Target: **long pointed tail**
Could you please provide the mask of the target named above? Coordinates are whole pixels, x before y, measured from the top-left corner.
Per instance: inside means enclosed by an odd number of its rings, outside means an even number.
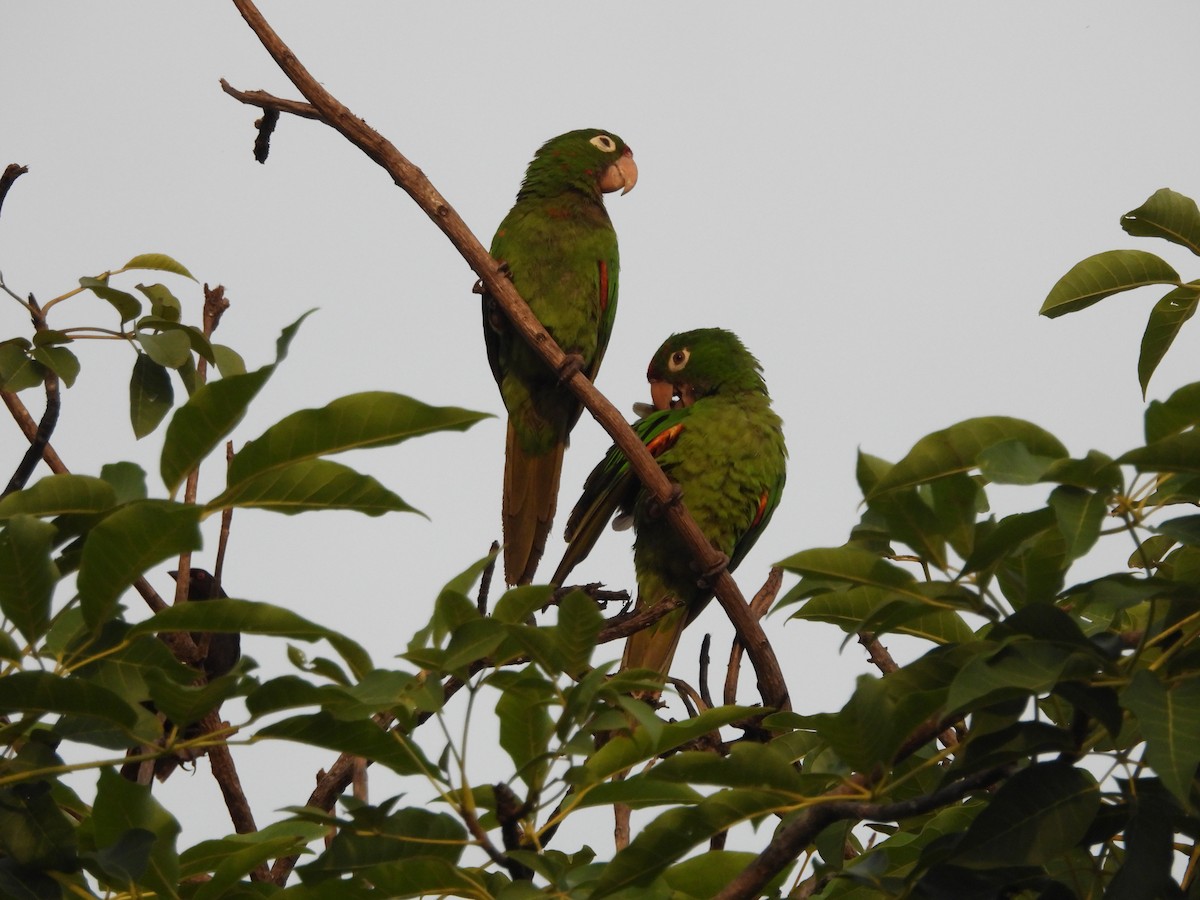
[[[652,669],[665,677],[669,674],[670,668],[682,634],[687,623],[687,608],[673,611],[649,627],[635,633],[627,639],[622,661],[622,669],[641,668]]]
[[[506,584],[526,584],[531,582],[544,551],[547,537],[554,518],[565,445],[560,442],[545,454],[529,455],[521,448],[510,421],[507,433],[503,501],[504,564]]]

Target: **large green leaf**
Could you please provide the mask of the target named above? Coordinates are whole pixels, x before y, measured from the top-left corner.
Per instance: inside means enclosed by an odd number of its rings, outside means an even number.
[[[1139,384],[1145,397],[1149,381],[1161,360],[1174,341],[1184,323],[1193,316],[1200,301],[1200,282],[1190,282],[1188,286],[1177,288],[1169,292],[1158,301],[1151,311],[1141,343],[1138,365]]]
[[[975,709],[998,701],[1047,692],[1055,687],[1060,680],[1077,680],[1087,678],[1096,670],[1097,663],[1090,653],[1068,650],[1061,643],[1041,640],[1014,640],[996,648],[991,652],[978,654],[963,665],[950,688],[946,702],[948,710],[957,711]]]
[[[144,353],[138,353],[132,371],[129,390],[130,402],[130,417],[135,437],[140,439],[153,431],[171,409],[174,401],[174,394],[169,375],[165,367]]]
[[[159,897],[178,897],[179,861],[175,845],[181,826],[168,811],[151,795],[149,788],[127,781],[111,769],[101,769],[96,798],[90,819],[85,822],[84,828],[96,848],[108,847],[124,839],[131,829],[142,829],[154,835],[145,870],[138,883],[153,889]]]
[[[91,291],[97,296],[111,304],[118,313],[122,322],[130,321],[140,315],[142,307],[141,302],[133,295],[109,286],[107,278],[99,279],[91,277],[83,277],[78,280],[81,287]]]
[[[755,715],[755,707],[724,706],[710,709],[682,722],[672,722],[662,726],[657,736],[648,734],[649,728],[636,728],[631,735],[624,734],[614,737],[589,758],[586,764],[570,771],[569,780],[583,784],[595,784],[606,780],[635,764],[668,752],[693,739],[731,723]]]
[[[1123,215],[1120,224],[1126,232],[1135,236],[1159,237],[1185,247],[1200,256],[1200,213],[1194,200],[1167,188],[1157,190],[1142,206]]]
[[[46,672],[31,671],[13,673],[0,678],[0,710],[5,714],[15,713],[39,715],[50,713],[65,714],[80,714],[100,718],[127,732],[133,729],[137,720],[137,712],[114,692],[79,678],[66,678]]]
[[[1149,404],[1144,415],[1144,432],[1147,443],[1152,443],[1165,437],[1179,433],[1200,423],[1200,381],[1183,386],[1176,390],[1164,401],[1153,400]]]
[[[1041,307],[1040,313],[1052,318],[1080,310],[1116,293],[1151,284],[1180,284],[1180,278],[1173,268],[1155,254],[1139,250],[1111,250],[1094,255],[1078,263],[1055,284]]]
[[[155,253],[137,255],[128,261],[122,268],[123,270],[144,269],[163,271],[181,275],[195,281],[195,277],[183,265],[166,254]]]
[[[360,678],[373,669],[370,657],[360,645],[345,635],[314,623],[285,608],[271,604],[239,599],[214,599],[199,603],[187,603],[175,605],[159,612],[153,617],[135,625],[129,631],[130,638],[143,634],[172,631],[238,632],[246,634],[261,634],[296,639],[310,642],[325,639],[337,650]]]
[[[230,507],[255,507],[286,514],[325,509],[341,509],[358,511],[371,516],[377,516],[389,512],[419,512],[372,477],[330,460],[306,459],[283,467],[270,469],[234,484],[208,503],[205,509],[210,512]]]
[[[1146,760],[1158,775],[1164,785],[1186,809],[1192,809],[1191,797],[1196,785],[1197,767],[1200,763],[1200,694],[1200,681],[1192,679],[1168,687],[1147,670],[1139,670],[1121,694],[1121,704],[1135,715],[1146,739]]]
[[[28,488],[8,495],[0,501],[0,520],[17,515],[30,515],[45,517],[76,514],[81,515],[104,512],[117,503],[115,489],[106,481],[95,477],[63,473],[41,478]]]
[[[779,811],[779,797],[773,793],[747,790],[725,790],[712,795],[695,806],[672,809],[662,814],[642,830],[629,845],[620,851],[604,869],[590,897],[599,899],[632,888],[645,888],[669,866],[681,859],[699,844],[740,822],[758,818]],[[638,893],[629,893],[624,896],[643,896]]]
[[[1042,865],[1075,846],[1084,835],[1100,807],[1100,791],[1094,777],[1087,771],[1057,762],[1034,764],[1019,772],[1002,785],[989,804],[981,810],[956,848],[953,859],[954,865],[979,868],[1007,865]]]
[[[231,486],[260,473],[304,460],[349,450],[392,445],[416,436],[446,430],[464,430],[489,415],[454,407],[434,407],[400,394],[376,391],[356,394],[340,398],[322,408],[303,410],[288,416],[246,445],[234,457],[229,468],[228,482]]]
[[[1070,486],[1061,486],[1054,489],[1049,499],[1049,505],[1055,511],[1057,524],[1064,537],[1067,561],[1072,561],[1085,555],[1098,540],[1100,530],[1109,508],[1109,498],[1101,494]]]
[[[14,516],[0,532],[0,611],[7,620],[16,626],[26,640],[32,644],[38,640],[48,627],[51,599],[59,574],[52,558],[52,545],[56,530],[53,525],[30,516]]]
[[[71,351],[64,347],[50,346],[45,346],[34,349],[31,355],[35,360],[54,372],[60,377],[67,388],[72,387],[81,369],[78,358]]]
[[[884,589],[917,599],[923,599],[916,588],[916,580],[912,574],[873,553],[853,547],[817,548],[800,552],[777,563],[781,568],[808,578],[829,579],[850,584]]]
[[[871,617],[882,605],[897,596],[892,590],[861,586],[845,591],[829,591],[810,598],[791,618],[805,620],[820,621],[836,625],[850,634],[863,630],[863,622]],[[913,617],[896,625],[891,630],[896,633],[906,634],[940,644],[971,640],[974,636],[971,629],[956,611],[942,609],[926,608],[915,611]]]
[[[121,593],[151,566],[180,553],[199,549],[202,543],[199,528],[201,507],[161,500],[145,500],[131,503],[113,512],[91,530],[83,547],[78,578],[78,586],[84,618],[88,625],[95,627],[111,615]]]
[[[186,404],[176,411],[167,428],[160,464],[161,475],[169,492],[173,494],[187,476],[237,424],[243,417],[249,404],[273,373],[278,364],[286,357],[289,346],[309,311],[283,330],[276,343],[276,359],[274,363],[243,375],[236,375],[203,385],[194,392]]]
[[[1179,472],[1196,474],[1200,472],[1200,430],[1190,430],[1182,433],[1174,434],[1139,448],[1129,451],[1117,459],[1118,463],[1133,465],[1140,472]]]
[[[272,724],[259,730],[258,737],[290,740],[370,759],[402,775],[433,774],[438,768],[425,758],[420,748],[405,735],[395,731],[386,731],[370,720],[343,721],[326,712],[295,716]]]
[[[924,437],[877,483],[870,496],[874,497],[887,491],[919,484],[952,474],[969,471],[977,467],[982,452],[1002,442],[1017,441],[1024,445],[1032,455],[1054,459],[1067,456],[1067,450],[1060,441],[1047,431],[1025,420],[1002,416],[992,416],[969,419]]]
[[[499,743],[512,760],[517,775],[533,789],[541,789],[549,762],[549,742],[554,733],[554,723],[547,708],[555,699],[554,686],[530,667],[522,677],[511,680],[505,685],[496,706],[496,713],[499,723]]]

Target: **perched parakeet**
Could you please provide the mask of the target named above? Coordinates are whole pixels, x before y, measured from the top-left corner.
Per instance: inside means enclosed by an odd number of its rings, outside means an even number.
[[[654,408],[632,426],[663,470],[681,489],[682,499],[701,531],[729,561],[728,568],[733,571],[756,541],[776,509],[785,481],[787,455],[779,418],[772,409],[759,363],[733,332],[708,327],[671,336],[654,355],[647,372]],[[711,599],[712,591],[701,587],[693,556],[634,475],[624,455],[614,446],[586,480],[582,495],[571,514],[565,531],[569,547],[551,582],[561,585],[573,567],[588,554],[613,512],[620,511],[614,527],[635,526],[634,559],[638,587],[637,608],[648,607],[670,596],[683,597],[687,604],[627,639],[622,668],[648,668],[667,676],[681,633]]]
[[[629,147],[617,136],[596,128],[565,133],[546,142],[531,161],[514,205],[497,230],[490,254],[506,265],[517,290],[552,337],[590,379],[596,378],[616,315],[619,264],[617,238],[603,202],[603,193],[632,190],[639,175]],[[532,581],[554,516],[563,455],[569,433],[581,414],[581,403],[560,383],[563,375],[552,370],[514,331],[493,298],[483,295],[483,326],[489,361],[508,413],[502,513],[505,579],[511,585]]]

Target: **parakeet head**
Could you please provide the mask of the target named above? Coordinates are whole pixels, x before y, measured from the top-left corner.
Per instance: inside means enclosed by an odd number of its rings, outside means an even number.
[[[549,140],[538,150],[528,167],[518,198],[537,195],[548,196],[568,190],[576,190],[596,195],[616,191],[627,194],[636,184],[638,172],[631,150],[618,135],[599,129],[582,129],[563,134]]]
[[[717,328],[705,328],[673,335],[665,341],[652,358],[647,373],[654,408],[658,410],[690,406],[697,401],[716,394],[751,391],[766,394],[766,386],[761,373],[761,366],[736,335],[729,331]]]

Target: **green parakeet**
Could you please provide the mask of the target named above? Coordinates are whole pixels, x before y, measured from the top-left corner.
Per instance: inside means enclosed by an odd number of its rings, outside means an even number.
[[[542,145],[529,165],[514,206],[499,226],[491,246],[491,255],[506,265],[515,286],[550,335],[591,380],[595,378],[604,356],[616,314],[619,264],[617,238],[603,202],[603,193],[632,190],[639,175],[629,147],[615,134],[596,129],[583,129],[557,136]],[[489,361],[508,413],[502,513],[505,579],[511,585],[532,581],[554,516],[564,448],[583,407],[561,384],[562,374],[553,370],[515,333],[492,297],[483,295],[483,326]]]
[[[632,426],[665,472],[679,486],[684,503],[707,539],[729,559],[728,569],[735,569],[771,519],[785,483],[787,455],[779,417],[774,413],[758,361],[732,332],[709,327],[671,336],[655,353],[647,371],[654,408]],[[648,607],[670,596],[683,597],[687,605],[628,638],[622,668],[648,668],[667,676],[681,633],[711,599],[712,591],[699,586],[693,556],[641,486],[624,455],[614,446],[586,480],[582,495],[571,514],[565,531],[569,547],[551,582],[560,586],[573,567],[588,554],[613,512],[620,511],[613,527],[635,526],[634,559],[638,587],[637,608]]]

